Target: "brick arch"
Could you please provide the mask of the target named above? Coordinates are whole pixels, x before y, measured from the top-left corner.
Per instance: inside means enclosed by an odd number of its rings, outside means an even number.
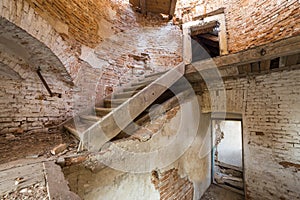
[[[21,79],[21,78],[18,72],[17,72],[11,68],[10,67],[10,66],[0,61],[0,78],[1,76],[8,77],[11,79]]]
[[[27,65],[20,60],[12,56],[0,51],[0,66],[4,68],[2,69],[6,71],[9,72],[7,73],[12,75],[11,78],[18,79],[25,79],[28,77],[28,73],[27,70],[22,66]]]
[[[70,47],[54,29],[51,25],[35,12],[33,8],[25,1],[21,0],[16,0],[12,1],[5,1],[0,4],[0,14],[1,28],[6,26],[6,31],[14,31],[15,35],[15,40],[31,53],[31,57],[30,59],[31,63],[35,65],[39,64],[42,66],[51,66],[55,70],[59,70],[62,72],[62,76],[69,81],[73,81],[76,77],[80,67],[80,63],[78,59],[72,51]],[[41,64],[42,60],[47,61]]]

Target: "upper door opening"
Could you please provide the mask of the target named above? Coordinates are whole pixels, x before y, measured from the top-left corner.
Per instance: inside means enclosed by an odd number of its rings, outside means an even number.
[[[192,49],[192,62],[198,61],[206,58],[220,56],[219,34],[219,28],[220,24],[218,22],[214,21],[202,26],[200,26],[196,28],[191,28]]]
[[[214,11],[210,14],[208,13],[199,20],[189,22],[182,24],[183,32],[183,51],[184,63],[187,64],[195,63],[195,62],[210,58],[224,55],[228,54],[227,39],[226,28],[225,17],[224,13],[217,12],[216,16]]]

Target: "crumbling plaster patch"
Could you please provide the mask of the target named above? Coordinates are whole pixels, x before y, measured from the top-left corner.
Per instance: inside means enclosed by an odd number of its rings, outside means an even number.
[[[92,197],[94,192],[101,194],[101,198],[106,198],[108,194],[105,191],[119,183],[119,188],[123,188],[125,183],[130,183],[134,188],[136,184],[143,188],[152,188],[153,195],[158,193],[158,191],[153,191],[154,186],[151,182],[152,174],[153,170],[162,173],[175,168],[177,177],[192,183],[194,191],[193,198],[198,200],[210,184],[210,114],[199,114],[198,99],[196,96],[184,102],[180,109],[176,112],[169,111],[164,117],[169,115],[169,119],[165,121],[160,118],[153,119],[151,123],[163,123],[162,127],[147,141],[136,140],[135,137],[114,142],[102,148],[101,153],[91,155],[89,159],[85,162],[85,167],[90,169],[97,174],[97,180],[111,179],[115,181],[111,186],[104,186],[91,190],[87,188],[81,187],[84,183],[79,184],[82,196],[87,197]],[[66,175],[68,179],[84,180],[84,178],[75,172],[81,170],[74,170],[74,172]],[[118,190],[112,189],[115,196],[122,195],[126,196],[128,193],[124,190]],[[139,189],[135,192],[131,189],[127,191],[133,192],[131,199],[141,199],[141,196],[137,196]],[[116,178],[121,174],[121,179]],[[107,172],[108,170],[110,174],[108,178]],[[157,195],[153,199],[159,199]],[[147,198],[149,193],[145,192]],[[136,182],[131,183],[132,179]],[[153,155],[148,153],[154,153]]]

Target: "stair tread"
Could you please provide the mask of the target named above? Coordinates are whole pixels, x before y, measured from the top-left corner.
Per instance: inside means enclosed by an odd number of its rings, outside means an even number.
[[[95,110],[97,116],[102,117],[103,117],[110,113],[113,109],[114,108],[108,108],[100,107],[96,107]]]
[[[130,107],[130,101],[126,101],[121,106],[128,109],[125,114],[124,109],[116,109],[114,113],[111,113],[104,118],[97,125],[92,127],[84,136],[83,141],[83,145],[90,151],[99,150],[104,144],[112,139],[117,136],[121,132],[120,127],[118,121],[116,121],[114,117],[116,115],[122,119],[122,126],[127,126],[147,108],[152,104],[165,92],[175,83],[183,76],[185,67],[184,63],[181,63],[175,67],[174,70],[169,71],[165,76],[159,78],[161,82],[165,87],[160,86],[155,84],[151,84],[144,88],[140,95],[136,95],[135,98],[136,105]],[[127,117],[129,112],[132,116]],[[102,132],[100,134],[99,132],[100,127]],[[106,137],[103,137],[103,131]],[[94,138],[91,142],[90,138]],[[126,88],[122,90],[125,92]]]
[[[166,70],[164,71],[158,72],[146,75],[145,74],[145,78],[152,77],[152,76],[156,76],[164,74],[170,70]]]
[[[105,102],[117,103],[121,103],[124,102],[130,98],[119,98],[115,99],[109,98],[108,99],[104,99]]]
[[[134,83],[131,84],[131,86],[147,85],[148,85],[157,79],[152,79],[154,80],[149,80],[141,81]]]
[[[137,90],[135,91],[120,92],[119,92],[112,95],[113,98],[116,99],[129,98],[133,96],[138,92],[141,90]]]
[[[123,92],[134,91],[138,91],[146,87],[148,85],[146,84],[138,86],[131,86],[123,88]]]
[[[80,118],[85,120],[92,121],[99,121],[101,118],[97,116],[91,115],[80,115]]]
[[[115,108],[122,104],[130,98],[126,98],[114,99],[108,98],[110,99],[104,99],[104,107],[109,108]]]
[[[74,122],[73,121],[73,123],[65,124],[64,127],[66,129],[78,139],[80,139],[80,135],[90,127],[89,125],[83,123],[77,122],[75,126]]]
[[[112,108],[108,108],[100,107],[96,107],[95,110],[98,111],[110,112],[114,109]]]

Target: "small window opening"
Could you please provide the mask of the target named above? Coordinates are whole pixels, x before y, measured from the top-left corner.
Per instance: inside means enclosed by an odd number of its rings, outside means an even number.
[[[270,69],[274,69],[279,68],[280,58],[278,57],[279,58],[272,59],[270,63]]]

